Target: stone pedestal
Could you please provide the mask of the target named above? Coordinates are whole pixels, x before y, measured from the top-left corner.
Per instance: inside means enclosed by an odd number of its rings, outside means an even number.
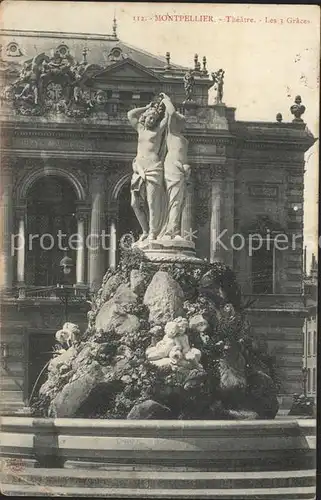
[[[195,245],[192,241],[189,241],[180,237],[176,237],[172,239],[146,240],[142,242],[134,244],[133,247],[138,248],[143,251],[149,260],[157,262],[190,262],[201,263],[204,261],[196,256]]]

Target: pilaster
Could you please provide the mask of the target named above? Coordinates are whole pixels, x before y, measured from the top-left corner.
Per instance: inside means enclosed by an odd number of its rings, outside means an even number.
[[[105,187],[105,172],[103,164],[99,165],[91,165],[91,177],[90,181],[91,185],[91,203],[90,226],[90,232],[88,236],[87,243],[89,258],[88,278],[89,284],[92,290],[98,289],[105,271],[104,252],[102,244],[102,232],[105,228],[105,210],[104,212],[106,188]]]
[[[3,161],[1,168],[1,203],[0,210],[1,214],[0,221],[0,246],[1,250],[0,273],[1,278],[0,285],[1,290],[5,291],[12,289],[13,277],[13,258],[11,244],[12,246],[13,224],[13,206],[12,202],[13,196],[13,182],[12,167],[9,161]]]

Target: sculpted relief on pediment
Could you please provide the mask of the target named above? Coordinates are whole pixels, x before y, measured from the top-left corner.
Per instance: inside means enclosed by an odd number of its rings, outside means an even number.
[[[70,117],[80,118],[88,116],[96,110],[101,110],[105,105],[108,99],[108,92],[101,88],[108,84],[110,90],[118,80],[133,82],[160,81],[151,71],[128,59],[114,62],[105,69],[97,65],[88,64],[86,50],[84,50],[82,62],[78,62],[70,55],[69,51],[63,52],[56,49],[51,56],[42,53],[23,63],[17,78],[3,89],[1,93],[1,99],[10,103],[18,114],[35,116],[53,113],[60,113]]]

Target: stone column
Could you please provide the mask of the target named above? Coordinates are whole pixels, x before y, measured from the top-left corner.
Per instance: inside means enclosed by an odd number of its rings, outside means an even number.
[[[222,182],[220,178],[216,178],[214,177],[212,181],[211,190],[211,203],[210,226],[210,262],[221,261],[222,259],[222,248],[221,248],[219,236],[222,230],[221,225],[221,214],[222,192]]]
[[[86,242],[86,233],[85,229],[86,219],[86,214],[79,210],[77,212],[77,227],[78,243],[76,257],[76,285],[85,285],[85,264]]]
[[[234,250],[231,245],[232,238],[235,231],[235,217],[234,194],[235,177],[234,174],[234,161],[229,160],[226,171],[224,180],[223,191],[223,212],[222,223],[223,227],[227,229],[226,237],[225,239],[228,250],[224,250],[224,263],[233,269],[234,267]]]
[[[210,258],[211,262],[219,261],[233,268],[233,249],[232,245],[234,242],[233,238],[234,228],[234,182],[230,171],[232,167],[220,165],[213,166],[211,178],[211,212],[210,235],[211,246],[210,249]],[[237,245],[240,245],[237,240]]]
[[[13,276],[13,258],[11,244],[11,236],[13,233],[13,218],[12,195],[12,187],[13,183],[12,176],[12,172],[8,165],[3,165],[1,168],[1,195],[0,238],[1,252],[0,275],[0,286],[1,290],[8,290],[12,288]]]
[[[101,284],[102,278],[105,272],[104,256],[102,244],[102,238],[103,230],[105,230],[105,214],[104,210],[105,200],[105,176],[102,169],[95,169],[92,174],[91,181],[91,198],[92,202],[91,206],[90,225],[90,230],[88,240],[88,248],[89,260],[88,279],[91,289],[97,290]]]
[[[18,241],[16,254],[17,256],[17,281],[18,287],[23,288],[25,285],[25,271],[26,249],[26,220],[27,208],[21,206],[16,210],[17,224],[17,235],[18,233],[17,241]]]
[[[192,233],[194,228],[194,209],[193,205],[194,201],[194,179],[191,174],[191,178],[188,187],[187,185],[187,190],[186,194],[185,203],[182,214],[181,227],[181,236],[186,239],[186,235]]]
[[[195,166],[194,177],[195,182],[194,187],[195,194],[193,210],[194,214],[196,234],[196,239],[194,239],[196,247],[197,256],[206,260],[209,261],[211,256],[210,253],[211,238],[210,240],[211,224],[211,174],[212,164],[200,164]]]
[[[109,268],[111,269],[115,269],[117,264],[117,220],[115,215],[111,215],[109,218],[109,260]]]

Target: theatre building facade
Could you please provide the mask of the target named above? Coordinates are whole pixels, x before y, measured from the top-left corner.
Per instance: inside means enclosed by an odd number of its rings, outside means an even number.
[[[123,234],[138,236],[139,228],[130,204],[130,179],[138,138],[126,119],[128,110],[148,104],[160,91],[168,94],[178,110],[186,116],[186,136],[189,141],[189,162],[192,168],[192,178],[183,215],[183,227],[195,243],[198,256],[211,261],[223,261],[235,271],[245,297],[250,304],[248,312],[253,331],[261,343],[267,342],[276,360],[281,382],[280,400],[284,407],[289,407],[292,395],[300,390],[302,362],[302,329],[306,312],[302,292],[302,252],[304,167],[304,154],[315,141],[301,117],[304,108],[298,97],[292,107],[293,121],[286,123],[273,112],[270,122],[248,122],[235,120],[235,108],[224,104],[222,79],[215,104],[208,97],[214,83],[204,57],[191,54],[191,68],[186,68],[172,63],[169,51],[161,58],[119,41],[114,24],[112,35],[2,31],[0,68],[1,78],[1,243],[2,314],[1,337],[2,369],[2,409],[12,412],[28,404],[36,379],[49,358],[55,342],[54,335],[66,318],[85,327],[88,292],[96,289],[107,269],[117,266]],[[66,299],[57,286],[62,280],[61,259],[68,256],[73,293]],[[105,245],[71,245],[66,253],[66,243],[72,234],[84,239],[90,235],[105,235]],[[251,240],[254,233],[263,235],[265,243],[260,250],[251,252]],[[288,235],[289,249],[283,248],[281,235]]]

